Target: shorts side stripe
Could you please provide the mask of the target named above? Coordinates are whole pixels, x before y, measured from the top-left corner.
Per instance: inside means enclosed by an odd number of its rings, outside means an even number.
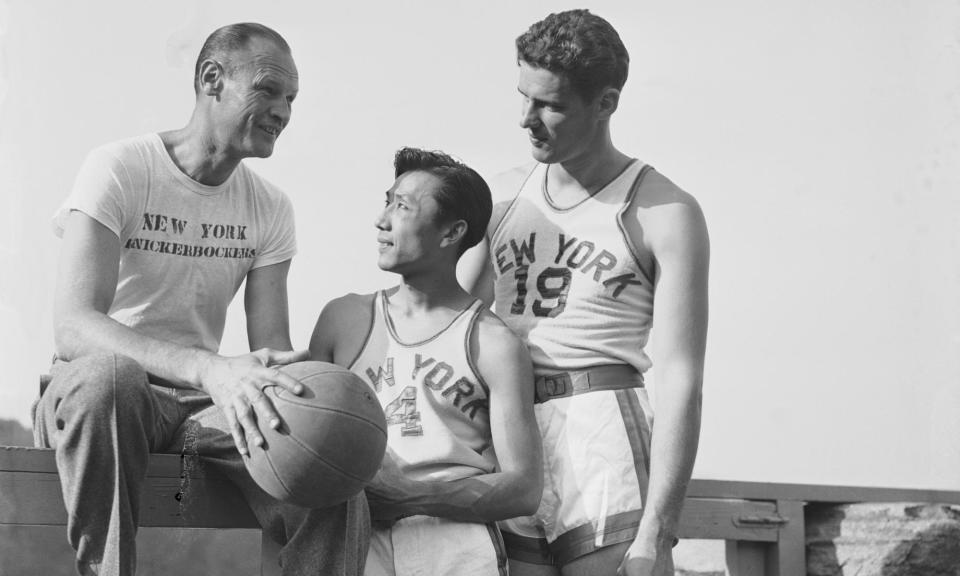
[[[604,547],[631,541],[636,537],[642,512],[637,510],[615,514],[607,517],[601,545],[596,544],[596,528],[592,523],[584,524],[561,535],[550,545],[550,550],[560,566],[564,565]]]
[[[649,478],[648,474],[650,462],[649,448],[650,444],[650,433],[645,415],[634,390],[625,389],[615,391],[633,456],[635,469],[640,490],[643,505],[646,506]]]
[[[496,523],[487,523],[486,526],[492,542],[495,553],[498,572],[499,576],[508,576],[507,559],[506,549],[502,535]]]
[[[558,565],[555,560],[546,539],[526,536],[515,534],[504,530],[501,534],[506,547],[508,558],[515,561],[525,562],[529,564],[555,566]]]

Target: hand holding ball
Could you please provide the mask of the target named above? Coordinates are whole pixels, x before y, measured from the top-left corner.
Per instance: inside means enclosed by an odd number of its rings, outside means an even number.
[[[265,441],[261,448],[251,447],[250,456],[245,461],[250,474],[262,489],[279,500],[305,507],[318,508],[336,505],[359,493],[377,472],[382,462],[387,440],[386,424],[382,407],[370,387],[360,378],[346,369],[329,363],[310,361],[281,366],[281,370],[301,382],[304,387],[303,393],[297,396],[278,386],[268,386],[263,390],[281,416],[282,423],[278,431],[265,426],[260,428]]]

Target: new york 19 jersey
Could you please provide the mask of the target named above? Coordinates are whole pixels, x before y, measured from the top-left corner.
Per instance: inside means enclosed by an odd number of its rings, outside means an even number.
[[[545,183],[549,165],[537,164],[526,179],[491,237],[490,253],[495,274],[495,312],[529,347],[537,376],[607,364],[629,364],[642,373],[652,364],[644,350],[652,323],[654,286],[649,274],[639,264],[623,223],[624,214],[649,167],[635,159],[625,170],[598,192],[573,206],[560,208],[551,199]]]

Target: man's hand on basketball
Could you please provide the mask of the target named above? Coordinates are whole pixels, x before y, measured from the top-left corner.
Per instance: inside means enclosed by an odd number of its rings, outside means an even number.
[[[309,351],[278,351],[265,348],[252,353],[234,357],[213,357],[202,374],[203,387],[223,412],[239,452],[245,456],[249,454],[248,441],[256,446],[263,445],[263,437],[257,422],[265,422],[274,429],[280,426],[280,416],[263,391],[267,386],[279,386],[295,394],[302,393],[302,385],[295,379],[280,371],[277,366],[309,359]]]

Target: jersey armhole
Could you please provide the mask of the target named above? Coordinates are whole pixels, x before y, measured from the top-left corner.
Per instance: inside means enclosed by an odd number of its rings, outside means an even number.
[[[532,176],[540,165],[539,163],[535,163],[529,172],[522,180],[516,191],[516,193],[496,225],[492,234],[491,233],[487,239],[490,247],[494,246],[494,241],[498,236],[509,214],[513,211],[521,193],[524,189]]]
[[[484,310],[483,302],[477,298],[471,305],[474,309],[473,314],[469,322],[465,335],[465,354],[469,366],[488,399],[490,395],[489,387],[485,381],[476,363],[471,344],[473,336],[479,322],[480,317]],[[479,343],[479,333],[478,335],[478,345]]]
[[[639,271],[648,283],[652,290],[654,286],[654,279],[655,273],[652,273],[643,266],[639,257],[640,252],[630,236],[627,229],[625,219],[628,211],[632,205],[634,200],[647,173],[654,170],[649,164],[645,164],[640,170],[633,183],[625,199],[622,207],[617,214],[617,224],[623,238],[626,246],[632,257]]]
[[[366,334],[361,345],[358,350],[355,357],[352,359],[347,367],[350,371],[354,368],[358,360],[362,357],[363,353],[371,338],[376,321],[376,304],[380,292],[378,291],[372,295],[370,306],[370,319]]]

